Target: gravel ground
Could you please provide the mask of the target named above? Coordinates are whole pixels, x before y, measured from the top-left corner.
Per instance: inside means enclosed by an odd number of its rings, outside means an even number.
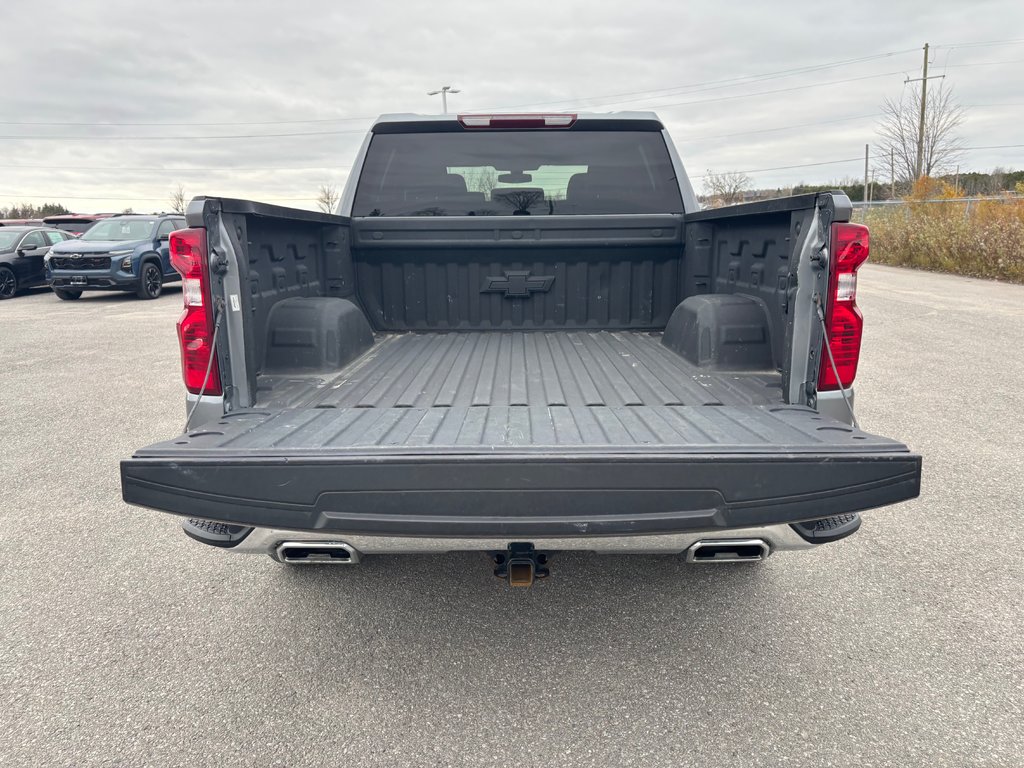
[[[922,498],[869,513],[856,537],[812,552],[774,557],[761,566],[697,567],[666,557],[559,556],[551,579],[531,590],[508,591],[480,555],[376,557],[353,569],[289,569],[262,557],[233,557],[185,539],[173,518],[121,503],[117,462],[138,447],[177,434],[183,419],[183,397],[173,324],[180,310],[179,290],[151,303],[120,295],[92,295],[64,304],[44,290],[0,304],[0,542],[0,762],[5,765],[187,764],[192,765],[494,765],[510,761],[596,766],[713,764],[720,765],[1020,765],[1024,751],[1024,621],[1024,418],[1024,287],[877,267],[862,271],[861,298],[868,329],[858,385],[859,414],[864,428],[904,440],[926,457]]]

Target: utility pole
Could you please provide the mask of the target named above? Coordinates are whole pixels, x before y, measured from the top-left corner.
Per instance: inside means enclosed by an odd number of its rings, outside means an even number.
[[[460,89],[454,89],[451,85],[446,85],[439,89],[426,93],[431,96],[440,94],[442,98],[442,114],[448,114],[447,105],[447,94],[450,93],[455,94],[460,93]]]
[[[890,147],[890,177],[891,181],[890,200],[896,200],[895,189],[895,183],[896,185],[894,166],[894,148]]]
[[[921,178],[924,168],[923,161],[925,125],[926,114],[928,70],[928,57],[929,45],[927,42],[924,47],[923,71],[921,81],[922,85],[919,126],[916,162],[916,178]]]
[[[908,79],[904,83],[921,81],[922,85],[916,160],[915,169],[915,177],[919,179],[924,173],[924,147],[926,112],[927,98],[927,81],[930,79],[928,75],[928,61],[929,45],[927,42],[924,46],[924,54],[922,78]],[[941,79],[945,75],[939,75],[931,77]]]
[[[868,201],[869,175],[869,144],[865,144],[865,152],[864,156],[865,160],[864,167],[864,189],[862,198],[866,205]]]

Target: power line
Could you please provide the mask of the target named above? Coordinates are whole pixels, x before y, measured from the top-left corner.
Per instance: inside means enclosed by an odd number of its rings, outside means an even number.
[[[635,96],[641,94],[660,94],[643,97],[637,100],[673,95],[667,92],[701,88],[703,86],[731,87],[728,83],[741,84],[745,80],[756,81],[799,74],[900,55],[917,51],[919,49],[914,48],[900,51],[896,51],[816,65],[811,65],[766,73],[694,83],[658,89],[651,89],[586,97],[567,98],[542,102],[532,102],[492,109],[511,109],[523,107],[570,103],[574,104],[585,101],[601,101],[622,96]],[[628,100],[601,103],[592,106],[603,106],[607,104],[623,103]],[[712,90],[711,87],[701,90]]]
[[[45,195],[21,193],[0,194],[0,196],[9,199],[22,199],[26,198],[54,200],[60,199],[113,201],[118,200],[163,201],[167,197],[141,197],[130,195],[119,197],[99,197],[52,194]],[[848,158],[825,161],[733,171],[735,173],[759,173],[773,171],[826,166],[856,162],[860,162],[861,157]],[[961,151],[972,151],[1013,148],[1024,148],[1024,143],[1017,144],[985,145],[962,147]],[[269,197],[269,201],[304,201],[315,200],[315,197]],[[889,158],[880,156],[871,156],[871,160],[881,162]],[[706,178],[709,174],[691,175],[689,179],[699,179]],[[182,169],[158,169],[162,170],[177,171]],[[319,166],[312,170],[320,170]],[[239,170],[237,169],[221,169],[225,170]],[[282,170],[278,168],[272,170]]]
[[[772,167],[768,168],[750,169],[731,172],[738,173],[755,173],[771,171],[839,164],[853,162],[859,162],[865,158],[861,157],[854,157],[845,159],[825,161],[812,163]],[[1024,144],[1009,144],[1007,145],[993,145],[970,147],[963,147],[962,151],[969,151],[993,149],[1014,148],[1019,148],[1024,147]],[[876,156],[872,156],[870,160],[881,162],[883,159],[888,161],[888,157]],[[691,179],[705,178],[710,174],[690,176]]]
[[[720,138],[729,138],[739,136],[776,132],[797,128],[810,127],[878,117],[882,116],[882,112],[865,115],[851,116],[807,123],[795,124],[764,129],[760,129],[722,134],[716,134],[693,137],[685,136],[678,141],[682,142],[699,141]]]
[[[832,165],[860,161],[862,157],[853,157],[826,161],[733,171],[737,173],[755,173]],[[150,198],[129,196],[117,198],[105,197],[85,197],[61,195],[15,194],[2,195],[11,199],[20,198],[63,199],[108,200],[136,199],[143,200],[163,200],[164,198]],[[1002,145],[982,145],[970,147],[962,147],[961,151],[973,151],[1012,148],[1024,148],[1024,144],[1004,144]],[[267,198],[273,200],[304,200],[316,198]],[[880,162],[889,158],[880,156],[871,156],[871,160]],[[691,179],[707,178],[708,174],[688,176]]]
[[[0,135],[0,140],[28,140],[93,141],[204,140],[246,139],[259,138],[285,138],[365,133],[365,130],[344,130],[340,131],[327,131],[263,134],[245,134],[202,136],[48,136]],[[802,85],[753,93],[732,95],[692,101],[655,105],[651,105],[649,109],[660,109],[762,96],[846,83],[895,75],[903,74],[902,70],[858,77]]]
[[[78,166],[22,164],[0,164],[0,168],[11,169],[84,171],[116,171],[176,173],[252,172],[350,170],[352,166],[332,164],[326,167],[322,165],[298,166],[232,167],[168,168],[164,167],[108,166]],[[775,132],[879,117],[882,113],[872,113],[825,120],[737,132],[711,134],[700,136],[682,136],[676,140],[681,143]],[[967,104],[967,108],[1014,107],[1024,106],[1024,103]],[[994,145],[990,147],[977,147],[972,149],[991,148],[1012,148],[1019,145]]]
[[[931,46],[935,49],[985,47],[993,46],[1010,45],[1024,44],[1024,39],[1008,39],[1004,40],[986,41],[948,44]]]
[[[778,170],[783,170],[830,165],[859,161],[863,158],[858,157],[839,160],[835,160],[811,163],[781,166],[767,168],[751,169],[730,172],[734,173],[755,173]],[[705,178],[712,174],[701,174],[703,175],[690,176],[690,179],[696,179]]]
[[[855,58],[762,73],[660,88],[583,97],[566,98],[542,102],[532,102],[496,108],[491,110],[512,109],[529,106],[539,106],[587,101],[605,101],[595,107],[674,95],[670,92],[697,89],[693,92],[745,84],[745,81],[754,82],[803,74],[853,64],[893,57],[917,51],[917,47]],[[374,120],[377,116],[341,116],[329,118],[316,118],[293,120],[256,121],[180,122],[120,122],[0,121],[0,125],[89,127],[203,127],[318,124],[366,120]],[[1024,38],[937,45],[932,48],[948,49],[1024,44]],[[306,135],[331,135],[339,133],[358,133],[363,131],[333,131],[318,133],[262,134],[268,137],[288,137]],[[949,65],[949,68],[1018,63],[1020,59],[1002,62],[984,62],[973,64]],[[180,138],[214,139],[219,138],[259,138],[261,134],[235,136],[187,137]],[[60,137],[27,137],[1,136],[5,139],[64,138]],[[638,99],[607,100],[638,95]],[[174,138],[180,137],[139,137],[155,139]],[[102,137],[118,140],[123,137]]]
[[[1006,144],[1004,145],[993,145],[970,147],[964,147],[962,151],[968,151],[992,149],[1013,148],[1019,148],[1024,147],[1024,144]]]
[[[711,99],[651,105],[647,109],[660,109],[738,99],[782,93],[864,80],[887,76],[905,74],[901,71],[889,72],[865,76],[804,85],[766,91],[756,93],[717,97]]]
[[[592,106],[608,106],[647,100],[651,98],[661,98],[657,96],[642,96],[636,98],[611,101],[604,101]],[[691,104],[735,98],[740,98],[750,95],[758,95],[762,92],[751,94],[743,94],[707,100],[685,102]],[[834,81],[832,82],[847,82],[857,79],[867,79],[895,74],[902,74],[903,70],[893,73],[884,73],[846,80]],[[699,93],[712,90],[717,90],[717,88],[701,88],[678,94],[663,94],[663,96],[682,95],[688,95],[692,93]],[[778,78],[763,78],[735,84],[735,86],[721,86],[724,87],[732,87],[752,84]],[[802,88],[815,87],[822,84],[812,84],[792,87],[788,90],[798,90]],[[782,91],[770,91],[763,93],[780,92]],[[656,105],[650,108],[657,108]]]
[[[105,171],[150,172],[174,174],[178,173],[251,172],[350,170],[350,165],[331,165],[325,168],[323,165],[287,167],[282,166],[266,167],[236,167],[184,168],[109,166],[28,165],[8,164],[0,164],[0,168],[13,169],[84,171]],[[683,137],[680,142],[688,142],[774,132],[871,118],[879,116],[879,112],[875,114],[852,116],[827,120],[739,132],[692,137]]]
[[[46,140],[89,141],[93,140],[106,141],[153,140],[204,140],[227,139],[276,138],[318,136],[349,134],[366,134],[366,129],[353,130],[260,134],[245,134],[198,136],[193,135],[175,136],[114,136],[104,135],[82,136],[36,136],[14,135],[0,135],[0,140]]]
[[[1024,59],[1019,59],[1015,60],[994,61],[986,62],[977,62],[960,64],[944,65],[943,69],[954,68],[964,68],[982,66],[988,66],[1009,64],[1024,63]]]
[[[88,127],[199,127],[237,126],[283,125],[302,124],[329,123],[364,120],[369,121],[377,118],[373,116],[362,116],[272,121],[238,121],[216,122],[61,122],[39,121],[0,121],[0,125],[45,126]]]
[[[351,169],[350,165],[334,165],[326,166],[322,165],[295,167],[259,167],[185,168],[143,167],[113,166],[76,166],[54,165],[15,165],[0,165],[0,168],[15,169],[29,169],[91,171],[129,171],[179,173],[198,172],[260,172],[283,171],[325,171]]]
[[[842,66],[893,57],[916,51],[915,48],[817,64],[790,68],[776,71],[646,90],[617,93],[506,106],[493,109],[498,110],[513,109],[526,106],[537,106],[585,101],[596,101],[649,94],[634,100],[674,95],[670,92],[696,89],[692,92],[698,92],[746,84],[746,81],[755,82],[809,73]],[[195,127],[281,125],[327,123],[364,120],[373,121],[377,116],[349,116],[298,120],[261,121],[187,122],[114,122],[0,121],[1,125],[87,127]],[[630,99],[608,103],[624,103]]]

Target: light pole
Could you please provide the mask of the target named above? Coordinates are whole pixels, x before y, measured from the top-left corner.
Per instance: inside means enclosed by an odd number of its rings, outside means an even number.
[[[432,91],[427,94],[431,96],[440,94],[442,98],[442,113],[447,115],[447,94],[450,93],[454,94],[460,92],[460,89],[455,89],[449,85],[445,85],[441,89]]]

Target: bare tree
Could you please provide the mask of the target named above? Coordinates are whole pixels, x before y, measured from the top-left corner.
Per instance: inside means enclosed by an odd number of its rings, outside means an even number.
[[[1007,169],[1001,166],[996,166],[990,175],[989,188],[986,192],[992,194],[1000,191],[1006,188],[1006,177]]]
[[[324,213],[334,213],[340,199],[340,195],[336,186],[328,183],[324,183],[320,185],[317,198],[317,205]]]
[[[719,207],[739,203],[744,200],[744,193],[752,186],[752,180],[747,174],[735,171],[718,173],[708,170],[704,180],[704,187],[709,207]]]
[[[529,215],[529,209],[544,199],[544,191],[533,189],[527,189],[507,188],[494,193],[492,197],[495,201],[499,201],[513,208],[513,215]]]
[[[488,197],[497,185],[497,175],[494,170],[487,168],[480,168],[475,172],[470,174],[467,178],[467,183],[468,191],[475,192],[482,192]]]
[[[170,208],[173,213],[184,214],[187,203],[187,198],[183,186],[179,183],[174,191],[173,190],[169,199]]]
[[[919,132],[921,101],[920,90],[907,88],[899,100],[886,99],[882,107],[883,116],[877,132],[881,140],[878,147],[877,170],[887,177],[894,172],[896,183],[909,184],[917,178],[917,148]],[[964,152],[962,139],[956,133],[964,118],[964,110],[953,98],[952,90],[943,85],[927,96],[921,176],[932,176],[951,171]],[[890,157],[893,158],[894,169],[890,169]]]

